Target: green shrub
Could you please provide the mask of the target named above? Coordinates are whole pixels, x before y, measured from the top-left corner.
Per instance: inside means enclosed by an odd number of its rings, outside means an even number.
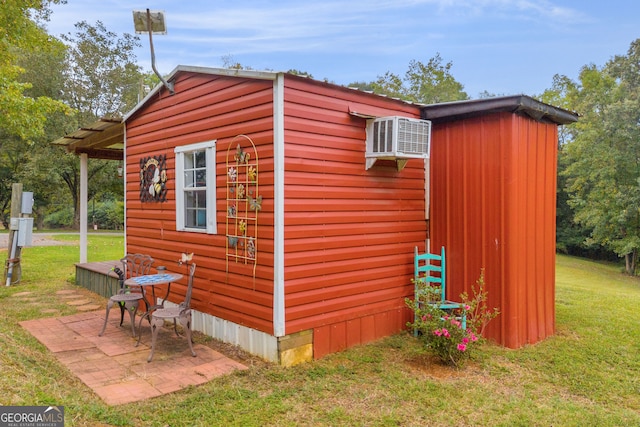
[[[89,224],[97,224],[98,228],[103,229],[119,229],[123,228],[124,222],[124,203],[115,201],[108,201],[100,203],[96,203],[95,208],[95,215],[93,211],[89,214],[88,220]]]
[[[122,229],[124,224],[124,203],[112,200],[92,204],[90,207],[87,220],[90,227],[95,223],[99,229]],[[56,229],[59,228],[73,228],[74,224],[73,217],[73,208],[69,206],[61,209],[46,216],[44,222],[46,228]]]
[[[49,214],[45,216],[44,222],[45,228],[55,229],[58,228],[69,228],[73,227],[73,209],[70,207],[66,207],[54,212]]]

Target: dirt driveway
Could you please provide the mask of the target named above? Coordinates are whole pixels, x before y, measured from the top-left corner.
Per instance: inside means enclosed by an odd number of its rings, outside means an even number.
[[[51,237],[55,235],[48,233],[32,233],[32,246],[53,246],[74,245],[78,243],[71,241],[67,241],[57,240]],[[4,249],[8,249],[8,241],[9,237],[8,233],[0,233],[0,250]],[[63,233],[66,234],[77,234],[79,233]]]

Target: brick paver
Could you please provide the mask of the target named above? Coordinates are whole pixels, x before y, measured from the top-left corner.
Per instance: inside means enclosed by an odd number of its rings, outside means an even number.
[[[204,345],[193,344],[197,357],[191,357],[185,337],[176,337],[172,329],[160,330],[154,360],[150,363],[146,362],[150,349],[150,332],[148,324],[143,323],[141,345],[135,347],[137,339],[132,337],[128,316],[119,328],[119,316],[110,317],[105,334],[101,337],[97,336],[104,321],[104,310],[77,313],[66,317],[37,319],[19,322],[25,328],[51,351],[63,365],[67,366],[81,381],[89,387],[108,405],[125,404],[158,396],[179,390],[188,386],[202,384],[216,377],[247,367]]]

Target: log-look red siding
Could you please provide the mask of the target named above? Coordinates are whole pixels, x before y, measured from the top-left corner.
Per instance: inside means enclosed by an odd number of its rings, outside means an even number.
[[[314,330],[314,358],[400,331],[411,316],[403,301],[414,292],[411,283],[414,245],[423,247],[426,235],[424,162],[412,159],[402,171],[397,171],[394,164],[379,164],[365,171],[365,119],[351,115],[351,111],[382,116],[387,115],[420,116],[420,108],[405,103],[290,75],[284,75],[283,135],[274,132],[274,81],[184,72],[177,75],[173,97],[163,91],[127,120],[127,251],[149,253],[161,264],[174,265],[181,252],[194,252],[198,266],[194,288],[194,309],[270,334],[274,334],[274,289],[284,289],[285,334]],[[263,203],[258,219],[258,262],[255,281],[250,267],[225,261],[226,181],[225,157],[230,141],[240,133],[249,136],[257,146],[259,161],[259,182]],[[218,235],[212,235],[175,231],[175,147],[216,139]],[[166,153],[169,176],[167,201],[162,203],[139,202],[139,163],[141,158]],[[274,137],[284,139],[284,194],[275,194]],[[274,197],[284,197],[284,230],[275,230]],[[284,267],[283,287],[274,282],[274,264],[279,255]],[[184,291],[184,284],[173,286],[171,300],[178,301]],[[274,254],[275,240],[284,239],[283,254]]]
[[[554,333],[555,315],[555,217],[557,133],[556,126],[509,113],[500,113],[465,120],[434,125],[431,164],[431,235],[433,248],[447,247],[447,279],[450,299],[465,291],[469,292],[484,267],[490,307],[499,307],[502,314],[489,325],[486,336],[511,349],[539,341]]]
[[[127,121],[127,180],[126,195],[127,251],[148,253],[156,259],[156,265],[164,264],[169,269],[176,269],[181,252],[194,252],[197,269],[192,302],[195,309],[252,328],[273,334],[273,178],[273,81],[268,81],[186,73],[178,74],[175,84],[176,94],[171,96],[163,90],[158,98],[146,104]],[[252,269],[241,263],[229,262],[228,273],[225,255],[226,191],[225,158],[230,141],[239,134],[249,135],[256,145],[260,163],[259,190],[264,200],[259,217],[259,250],[255,281]],[[175,147],[216,139],[217,213],[217,235],[176,231],[175,194]],[[168,190],[166,202],[142,202],[139,201],[140,159],[159,154],[167,154]],[[179,302],[185,293],[186,280],[173,286],[170,300]]]
[[[424,176],[423,160],[410,160],[403,171],[395,170],[395,165],[377,166],[365,171],[365,119],[349,115],[349,110],[378,115],[401,115],[419,118],[418,107],[350,90],[288,76],[285,80],[285,245],[285,278],[286,334],[314,328],[314,358],[396,332],[405,327],[408,316],[403,299],[414,292],[410,280],[412,276],[413,246],[423,246],[426,234]]]

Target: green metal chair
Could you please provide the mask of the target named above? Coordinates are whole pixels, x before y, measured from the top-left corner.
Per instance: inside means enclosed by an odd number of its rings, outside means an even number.
[[[428,303],[446,312],[463,309],[464,305],[460,302],[449,301],[446,297],[446,262],[445,249],[443,245],[440,254],[435,254],[429,253],[419,254],[417,246],[414,249],[414,276],[415,296],[416,302],[429,291],[430,296],[437,296],[437,298]],[[466,314],[462,311],[462,315],[458,316],[464,330],[466,328]],[[437,293],[432,291],[433,288],[440,288]]]

